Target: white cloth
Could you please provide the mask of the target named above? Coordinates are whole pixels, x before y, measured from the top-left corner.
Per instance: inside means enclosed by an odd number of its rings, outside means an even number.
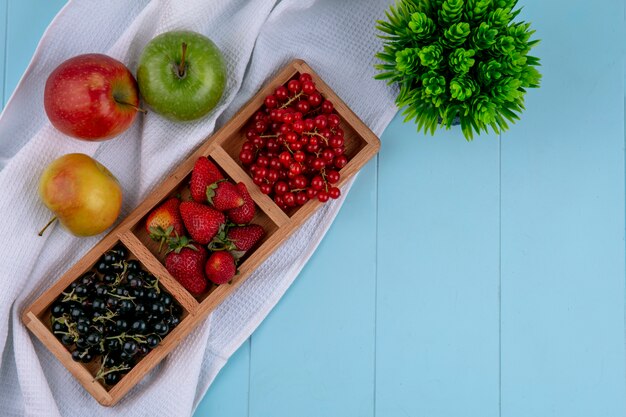
[[[214,0],[153,0],[71,1],[57,16],[45,34],[32,61],[0,119],[0,188],[3,192],[0,207],[4,244],[0,246],[0,413],[4,416],[132,416],[159,415],[171,417],[189,416],[227,359],[250,335],[286,291],[317,246],[342,204],[342,200],[327,204],[278,251],[175,350],[114,408],[100,407],[49,352],[30,335],[20,320],[20,312],[102,237],[77,239],[58,227],[50,228],[42,238],[35,234],[50,216],[35,193],[40,172],[50,161],[66,153],[81,152],[94,156],[115,174],[124,188],[123,217],[130,212],[158,183],[217,128],[225,123],[251,96],[285,64],[295,57],[304,58],[353,110],[379,135],[394,115],[393,91],[382,82],[373,80],[375,55],[381,44],[375,36],[375,19],[382,17],[391,0]],[[152,112],[138,118],[131,129],[116,139],[101,143],[89,143],[70,139],[51,127],[42,108],[43,87],[48,74],[62,61],[79,53],[102,52],[119,59],[134,72],[141,50],[154,35],[173,29],[191,29],[211,37],[223,52],[228,69],[228,85],[220,104],[208,117],[193,123],[173,123]]]

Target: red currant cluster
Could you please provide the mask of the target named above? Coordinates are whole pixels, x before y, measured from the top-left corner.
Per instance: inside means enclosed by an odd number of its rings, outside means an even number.
[[[246,141],[242,146],[239,156],[241,162],[249,171],[254,181],[263,193],[269,195],[283,210],[303,205],[309,200],[315,198],[322,202],[338,198],[341,192],[336,186],[341,177],[338,171],[349,162],[345,155],[344,132],[340,126],[340,118],[334,109],[332,102],[323,98],[316,88],[310,74],[302,73],[299,78],[290,80],[286,86],[279,86],[273,93],[265,98],[263,108],[254,115],[252,126],[246,132]]]

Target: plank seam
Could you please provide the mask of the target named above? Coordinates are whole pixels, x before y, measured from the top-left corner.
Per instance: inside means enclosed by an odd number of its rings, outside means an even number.
[[[375,257],[376,267],[374,273],[375,277],[374,294],[374,325],[373,334],[374,338],[373,355],[373,416],[376,417],[377,379],[377,322],[378,314],[377,316],[378,286],[378,276],[379,254],[378,250],[379,246],[379,180],[378,182],[380,154],[378,154],[374,157],[376,158],[375,193],[376,202],[375,207],[376,214],[375,235]]]
[[[502,417],[502,132],[499,135],[498,149],[499,165],[499,212],[498,217],[499,223],[498,238],[499,242],[498,265],[498,275],[499,279],[498,286],[498,318],[499,330],[498,334],[499,354],[498,390],[498,413],[499,417]]]

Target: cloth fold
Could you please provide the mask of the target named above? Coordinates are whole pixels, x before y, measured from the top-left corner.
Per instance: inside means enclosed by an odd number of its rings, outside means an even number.
[[[320,242],[337,213],[351,184],[346,185],[341,199],[326,204],[199,327],[114,408],[102,408],[40,343],[32,338],[19,319],[23,310],[102,237],[77,239],[59,227],[51,227],[42,238],[36,233],[50,215],[39,200],[36,192],[40,171],[52,160],[71,151],[91,155],[107,166],[122,183],[124,194],[122,219],[216,128],[222,125],[290,59],[301,58],[308,62],[374,132],[380,135],[395,113],[394,92],[382,82],[374,81],[374,55],[381,46],[375,35],[375,20],[381,17],[392,0],[337,1],[333,0],[223,0],[208,3],[200,0],[69,1],[47,30],[26,72],[0,118],[0,187],[4,192],[0,204],[3,232],[12,239],[0,248],[0,376],[0,405],[5,416],[79,416],[146,415],[189,416],[230,355],[245,341],[283,295]],[[156,34],[175,29],[193,30],[209,36],[224,53],[229,78],[221,103],[205,119],[187,123],[173,123],[152,112],[139,118],[129,130],[112,141],[90,143],[70,139],[51,127],[43,109],[43,90],[48,74],[64,60],[81,53],[102,52],[123,61],[134,73],[141,50]]]

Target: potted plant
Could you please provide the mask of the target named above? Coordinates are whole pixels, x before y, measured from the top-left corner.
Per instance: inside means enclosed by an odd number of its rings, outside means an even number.
[[[384,40],[383,50],[376,56],[383,62],[375,66],[381,72],[375,77],[400,85],[396,103],[406,117],[405,121],[414,120],[419,130],[434,133],[439,126],[447,128],[460,123],[465,138],[470,141],[475,133],[488,132],[489,126],[496,134],[508,129],[508,123],[519,119],[519,115],[524,109],[525,89],[539,87],[541,76],[536,67],[540,65],[537,57],[528,54],[539,41],[530,39],[534,32],[528,23],[515,20],[521,10],[516,8],[517,0],[401,0],[386,12],[387,19],[378,21],[377,28],[382,32],[379,36]]]

